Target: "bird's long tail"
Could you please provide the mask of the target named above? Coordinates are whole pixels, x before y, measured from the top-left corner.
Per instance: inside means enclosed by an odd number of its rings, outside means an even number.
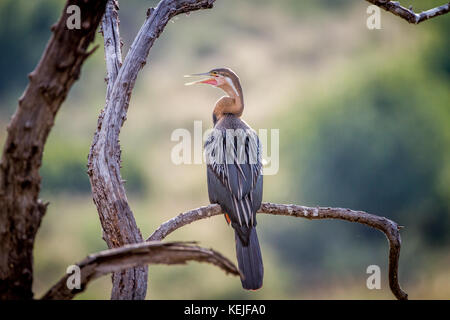
[[[248,243],[243,242],[237,231],[235,231],[236,251],[239,269],[242,275],[241,280],[243,288],[249,290],[255,290],[261,288],[263,283],[263,273],[264,273],[261,253],[258,239],[255,227],[251,227]]]

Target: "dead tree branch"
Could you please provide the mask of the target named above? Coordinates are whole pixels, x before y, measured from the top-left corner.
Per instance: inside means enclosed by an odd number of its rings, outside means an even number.
[[[104,20],[105,50],[108,74],[108,90],[106,106],[99,117],[97,130],[94,137],[89,156],[88,169],[94,201],[97,207],[104,233],[104,238],[110,248],[116,248],[124,245],[143,241],[127,199],[120,173],[120,157],[119,134],[125,120],[130,99],[138,73],[145,64],[150,50],[170,19],[176,15],[202,9],[211,8],[215,0],[161,0],[155,9],[150,9],[147,13],[147,18],[134,40],[124,61],[120,67],[120,44],[117,20],[116,3],[110,0],[107,15]],[[112,299],[145,299],[147,280],[147,269],[138,268],[127,271],[125,275],[114,276]]]
[[[96,200],[96,195],[94,191],[93,175],[91,181],[94,198],[94,202],[96,202],[102,225],[104,231],[103,238],[107,243],[109,248],[117,248],[126,244],[142,242],[143,238],[138,228],[133,215],[127,203],[124,187],[117,188],[113,185],[102,186],[106,189],[98,196],[107,201],[109,191],[109,199],[115,193],[120,195],[120,199],[126,199],[117,203],[119,211],[100,210]],[[118,2],[114,0],[109,0],[105,12],[102,23],[102,31],[104,40],[105,56],[107,75],[106,106],[110,99],[113,88],[122,64],[121,43],[119,29]],[[113,287],[111,294],[111,299],[144,299],[147,288],[147,268],[145,265],[112,274]],[[102,140],[97,144],[99,155],[103,155],[98,162],[98,171],[106,181],[110,180],[113,184],[120,180],[120,147],[114,143],[107,144],[108,140]],[[112,109],[105,109],[101,113],[98,122],[98,130],[94,138],[93,147],[98,137],[106,111],[111,123],[115,123],[119,115]],[[104,154],[115,155],[117,159],[110,159]],[[89,157],[89,162],[94,154],[92,146]],[[114,204],[114,202],[104,206],[105,209]],[[110,137],[118,140],[118,132],[116,137]],[[103,132],[108,135],[108,130]],[[119,209],[123,208],[123,214]]]
[[[366,213],[362,211],[358,211],[342,208],[318,207],[308,207],[290,204],[276,204],[267,202],[262,204],[258,212],[276,215],[281,215],[305,218],[312,220],[321,219],[338,219],[347,221],[360,223],[379,230],[385,234],[389,243],[389,280],[390,288],[395,297],[400,300],[405,300],[409,297],[401,288],[398,279],[398,266],[400,253],[401,241],[399,230],[399,226],[393,221],[386,218]],[[160,241],[179,228],[198,220],[218,215],[223,213],[219,205],[215,204],[205,206],[182,213],[162,224],[146,241]]]
[[[119,26],[120,21],[118,14],[119,6],[117,0],[109,0],[107,4],[104,16],[102,20],[101,30],[104,40],[105,58],[107,74],[108,78],[106,79],[107,83],[106,98],[108,100],[110,96],[112,89],[122,64],[122,55],[121,48],[122,44],[120,39]]]
[[[429,19],[448,13],[450,10],[450,3],[448,3],[420,13],[416,13],[410,8],[406,8],[400,5],[399,1],[379,0],[365,0],[391,13],[402,18],[410,23],[414,24],[418,24]]]
[[[216,251],[192,245],[188,243],[176,242],[163,243],[159,242],[145,242],[141,243],[126,245],[122,247],[103,251],[90,255],[77,265],[80,269],[80,289],[69,289],[67,284],[70,274],[64,276],[41,298],[45,300],[68,300],[85,290],[89,282],[105,274],[117,272],[130,268],[150,264],[165,264],[169,265],[178,264],[184,264],[189,261],[193,261],[210,263],[220,268],[226,273],[234,275],[240,275],[237,267],[229,260]]]
[[[47,206],[39,200],[40,184],[41,179],[39,173],[45,143],[55,120],[56,115],[74,82],[79,78],[81,67],[86,59],[94,50],[87,51],[93,40],[105,8],[106,0],[98,1],[68,0],[60,18],[51,29],[53,33],[35,70],[28,75],[29,83],[18,103],[18,107],[7,129],[8,133],[0,164],[0,299],[31,299],[33,295],[32,290],[33,270],[32,266],[34,240]],[[66,23],[68,17],[67,8],[72,5],[77,5],[81,11],[81,29],[67,30]]]

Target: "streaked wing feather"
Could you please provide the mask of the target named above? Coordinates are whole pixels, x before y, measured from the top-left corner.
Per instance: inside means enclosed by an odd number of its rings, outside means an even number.
[[[256,133],[252,130],[245,144],[239,149],[235,139],[233,144],[235,148],[226,151],[227,141],[227,137],[224,131],[222,135],[217,134],[211,134],[208,138],[205,144],[205,155],[207,160],[208,174],[208,189],[210,196],[210,201],[221,204],[224,209],[228,211],[231,220],[241,226],[245,223],[247,225],[256,223],[254,216],[261,203],[254,203],[255,193],[257,201],[261,198],[262,190],[260,143]],[[261,183],[257,185],[258,178],[260,178]],[[241,163],[243,158],[245,163]]]

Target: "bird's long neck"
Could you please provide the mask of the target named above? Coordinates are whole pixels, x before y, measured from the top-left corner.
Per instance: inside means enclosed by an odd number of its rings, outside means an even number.
[[[213,113],[213,120],[215,125],[225,114],[232,114],[237,117],[241,117],[244,109],[244,104],[242,92],[240,85],[237,89],[237,94],[234,89],[228,86],[222,88],[228,95],[221,98],[216,102],[215,107]]]

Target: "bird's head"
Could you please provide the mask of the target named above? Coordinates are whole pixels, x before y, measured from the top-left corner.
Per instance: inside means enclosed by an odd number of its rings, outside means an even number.
[[[223,90],[231,96],[239,97],[242,98],[242,89],[240,83],[239,78],[231,69],[227,68],[217,68],[205,73],[194,74],[190,75],[186,75],[185,77],[190,77],[205,76],[208,78],[186,83],[186,85],[203,84],[208,84],[219,88]]]

